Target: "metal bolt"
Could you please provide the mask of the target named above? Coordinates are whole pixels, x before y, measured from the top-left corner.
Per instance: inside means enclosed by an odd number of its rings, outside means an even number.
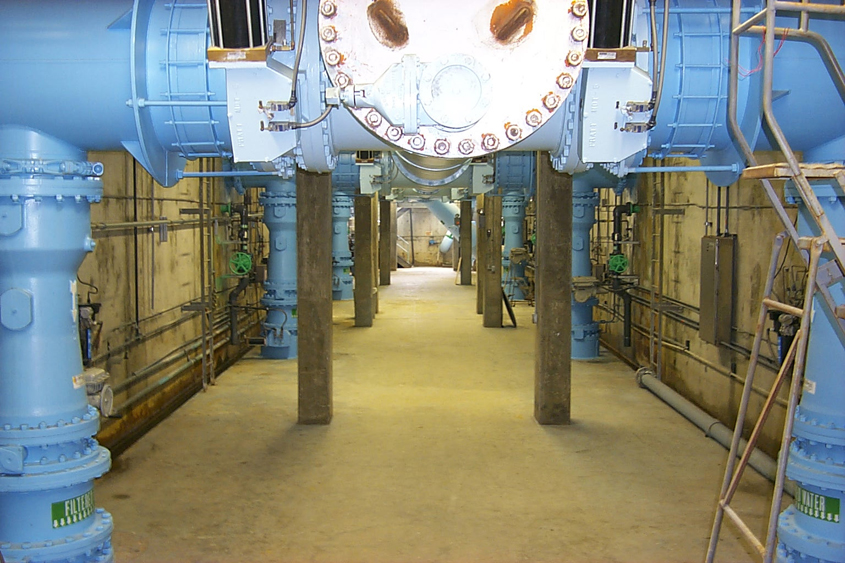
[[[398,141],[402,137],[403,133],[402,129],[398,127],[394,126],[389,126],[386,132],[386,137],[391,141]]]
[[[446,139],[437,139],[434,144],[434,150],[436,154],[442,155],[448,153],[450,149],[450,142]]]
[[[320,33],[321,39],[327,42],[333,42],[337,37],[337,32],[334,26],[329,25],[322,28]],[[575,29],[572,33],[574,34]]]
[[[330,66],[335,66],[340,63],[341,59],[341,54],[334,50],[329,50],[325,55],[325,62]]]
[[[560,97],[553,93],[548,93],[543,99],[543,104],[549,111],[553,110],[559,106],[560,102]]]
[[[334,2],[330,1],[326,1],[321,4],[320,9],[321,14],[325,17],[333,17],[336,13],[336,6]]]
[[[338,73],[335,77],[335,82],[339,87],[343,88],[349,85],[351,81],[350,77],[344,73]]]
[[[382,122],[382,117],[376,110],[372,110],[366,115],[366,120],[367,124],[374,128],[378,127]]]
[[[472,140],[468,139],[464,139],[459,142],[458,149],[462,154],[467,155],[471,153],[474,149],[474,144]]]
[[[522,134],[521,128],[514,124],[506,124],[506,135],[509,140],[515,141],[521,138]]]
[[[533,109],[526,113],[526,122],[528,126],[535,127],[539,126],[542,122],[542,115],[539,110]]]
[[[482,137],[482,149],[489,151],[493,151],[497,149],[499,145],[499,140],[497,136],[493,134],[483,134]]]
[[[410,147],[416,150],[420,150],[424,148],[425,144],[425,138],[421,135],[416,135],[410,138],[409,143]]]
[[[563,73],[558,76],[556,81],[558,86],[563,89],[567,89],[571,88],[574,84],[574,79],[571,74],[567,73]]]
[[[577,1],[572,3],[571,11],[573,15],[579,18],[583,18],[587,15],[588,7],[586,2],[582,1]]]
[[[576,66],[580,65],[583,61],[583,54],[579,51],[570,51],[567,56],[566,61],[568,65],[572,66]]]
[[[587,37],[587,32],[585,28],[581,27],[576,27],[572,29],[571,34],[573,40],[580,42],[585,40]]]

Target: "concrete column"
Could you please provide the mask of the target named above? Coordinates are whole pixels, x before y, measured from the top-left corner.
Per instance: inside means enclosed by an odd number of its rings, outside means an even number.
[[[397,271],[398,267],[397,251],[398,245],[397,209],[397,205],[395,201],[391,201],[390,208],[390,256],[389,267],[391,271]]]
[[[537,327],[535,370],[535,419],[541,424],[563,425],[570,423],[571,366],[570,362],[571,340],[571,272],[572,248],[571,241],[572,219],[572,175],[557,173],[551,166],[548,154],[540,153],[537,157],[537,243],[535,251],[536,270],[535,275]]]
[[[381,200],[379,204],[380,208],[379,215],[380,219],[379,224],[379,264],[380,270],[379,285],[390,285],[391,281],[391,269],[390,265],[391,251],[390,246],[391,240],[392,202],[388,200]]]
[[[477,215],[476,222],[477,240],[479,245],[476,260],[477,314],[483,314],[483,288],[485,277],[483,274],[484,270],[486,252],[483,251],[484,231],[485,222],[484,195],[478,195],[476,198],[476,209]]]
[[[472,221],[473,213],[471,200],[462,200],[460,203],[460,216],[461,223],[459,228],[460,232],[460,248],[461,262],[460,285],[472,285]]]
[[[375,241],[373,235],[374,205],[372,196],[355,196],[354,201],[355,227],[354,275],[355,279],[354,292],[355,327],[371,327],[376,310],[374,298],[375,276],[375,269],[373,262],[375,255]]]
[[[296,191],[297,204],[297,275],[299,282],[297,312],[299,324],[298,397],[299,405],[298,423],[303,424],[330,424],[332,417],[332,235],[332,188],[330,175],[298,171]]]
[[[485,224],[483,243],[484,262],[485,266],[483,273],[484,278],[483,287],[483,326],[490,328],[501,328],[503,311],[502,289],[502,198],[497,196],[485,197]]]
[[[372,220],[370,224],[371,228],[373,279],[373,294],[374,312],[376,315],[379,311],[379,300],[378,287],[380,278],[379,255],[379,214],[380,210],[378,196],[371,197],[372,213]]]

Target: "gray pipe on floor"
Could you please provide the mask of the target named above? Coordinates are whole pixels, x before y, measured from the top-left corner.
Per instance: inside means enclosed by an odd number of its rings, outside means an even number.
[[[719,421],[696,406],[672,389],[658,380],[648,368],[641,368],[637,373],[636,378],[638,383],[641,387],[646,388],[698,427],[704,431],[706,436],[711,438],[729,450],[732,441],[733,431]],[[777,463],[772,458],[755,448],[749,459],[749,465],[766,478],[774,483],[777,470]],[[794,482],[786,481],[784,485],[784,491],[794,497]],[[742,455],[747,445],[747,441],[741,438],[738,456]]]

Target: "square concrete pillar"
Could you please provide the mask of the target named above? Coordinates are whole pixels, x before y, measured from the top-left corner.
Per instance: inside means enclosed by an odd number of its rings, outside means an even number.
[[[394,202],[387,200],[381,200],[379,203],[380,208],[379,213],[379,285],[390,285],[391,281],[391,236],[392,228],[391,224],[394,219],[393,206],[394,208]]]
[[[537,153],[537,184],[536,201],[537,223],[535,257],[535,274],[537,329],[535,363],[535,400],[534,417],[540,424],[563,425],[570,423],[571,367],[571,304],[572,282],[571,260],[572,254],[572,176],[554,171],[547,153]]]
[[[331,175],[298,171],[296,183],[297,227],[297,258],[298,300],[297,305],[298,327],[298,423],[303,424],[330,424],[333,415],[332,388],[332,203]]]
[[[473,239],[472,225],[473,213],[471,200],[462,200],[460,203],[460,217],[461,223],[459,227],[460,237],[460,254],[461,258],[460,269],[460,285],[472,285],[472,237]]]
[[[375,216],[376,204],[374,198],[368,195],[362,195],[354,197],[355,230],[354,275],[354,291],[355,327],[369,327],[373,325],[373,319],[376,312],[375,295],[376,267],[373,262],[376,258]]]
[[[501,328],[503,315],[502,266],[502,197],[487,194],[484,199],[485,223],[483,242],[484,262],[483,278],[483,326],[490,328]]]

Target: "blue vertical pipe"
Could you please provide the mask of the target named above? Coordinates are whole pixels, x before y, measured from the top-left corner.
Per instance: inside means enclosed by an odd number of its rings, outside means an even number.
[[[0,362],[0,550],[7,563],[29,561],[109,562],[114,558],[111,546],[112,516],[94,505],[93,481],[110,469],[110,453],[93,439],[99,427],[99,412],[87,403],[77,323],[77,269],[94,246],[90,231],[90,204],[99,201],[102,193],[101,164],[87,162],[85,153],[64,142],[24,128],[5,126],[0,127]]]
[[[260,302],[268,309],[264,324],[265,341],[261,352],[263,357],[273,359],[288,359],[297,357],[297,262],[296,239],[296,180],[271,177],[264,181],[265,191],[259,196],[259,203],[264,209],[264,222],[269,232],[269,251],[267,267],[267,278],[264,284],[265,293]]]
[[[590,237],[592,228],[596,221],[595,212],[599,197],[595,191],[596,181],[594,173],[576,174],[573,179],[572,277],[593,276],[590,252]],[[591,297],[582,302],[576,301],[573,294],[572,303],[572,316],[571,355],[573,359],[582,360],[595,359],[599,354],[599,324],[593,320],[593,308],[598,302],[597,298]]]
[[[504,225],[504,246],[502,254],[502,276],[506,294],[513,300],[523,300],[524,296],[520,282],[525,279],[523,264],[511,264],[510,257],[511,249],[524,246],[524,229],[525,203],[534,190],[536,175],[536,157],[534,152],[514,152],[496,154],[495,169],[495,184],[501,191],[503,197],[502,214]]]
[[[845,519],[842,509],[845,504],[845,394],[845,350],[834,325],[837,321],[833,319],[820,299],[815,299],[805,370],[803,393],[796,414],[793,431],[794,438],[788,453],[787,477],[795,481],[797,486],[795,501],[781,514],[779,518],[777,560],[782,563],[797,561],[812,563],[845,561]],[[833,182],[813,185],[821,204],[840,236],[845,232],[845,210],[842,191]],[[815,236],[814,223],[805,206],[800,205],[799,233],[805,236]],[[831,287],[831,293],[838,305],[845,304],[845,292],[840,284]],[[787,199],[796,202],[795,192],[787,188]],[[826,253],[821,260],[833,260],[832,254]]]
[[[512,248],[523,248],[524,241],[525,196],[520,191],[516,193],[511,191],[502,197],[502,215],[504,226],[504,244],[502,254],[502,274],[505,291],[511,301],[520,301],[526,299],[519,282],[525,278],[525,264],[512,264],[510,258]]]
[[[333,300],[349,300],[353,299],[352,255],[349,245],[349,220],[352,214],[353,200],[350,198],[358,192],[360,181],[360,168],[356,162],[355,153],[341,153],[338,157],[337,165],[332,174],[333,197],[332,202],[333,211],[332,220],[332,249],[333,277],[332,282]]]
[[[353,299],[352,255],[349,245],[349,220],[352,214],[353,201],[351,197],[337,191],[332,200],[332,252],[333,274],[332,284],[333,300],[349,300]]]

